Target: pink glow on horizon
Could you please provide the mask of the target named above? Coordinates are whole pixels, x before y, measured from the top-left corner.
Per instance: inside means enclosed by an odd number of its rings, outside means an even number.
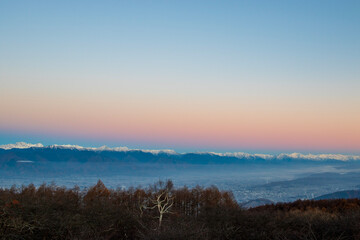
[[[119,100],[115,103],[108,99],[98,103],[95,99],[77,99],[71,98],[59,100],[54,96],[40,96],[27,102],[28,96],[24,95],[16,97],[7,96],[8,102],[1,101],[0,107],[3,113],[0,118],[0,129],[9,129],[40,132],[45,135],[61,135],[114,140],[121,139],[127,139],[134,142],[138,141],[176,146],[197,146],[214,148],[289,149],[300,149],[318,150],[337,149],[347,151],[354,151],[360,148],[360,115],[354,115],[352,109],[336,106],[318,105],[302,107],[303,102],[294,101],[290,104],[281,103],[274,100],[269,103],[262,99],[257,102],[242,104],[235,104],[212,101],[208,105],[198,101],[191,104],[181,102],[175,99],[170,103],[150,99],[146,102],[135,98],[130,107]]]

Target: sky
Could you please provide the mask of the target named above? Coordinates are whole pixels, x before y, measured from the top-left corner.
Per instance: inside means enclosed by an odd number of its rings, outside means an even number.
[[[168,148],[180,151],[200,151],[297,152],[360,153],[360,1],[284,1],[277,0],[271,1],[100,1],[23,1],[1,0],[0,5],[0,145],[22,141],[47,144],[77,144],[89,146],[126,146],[136,148]]]

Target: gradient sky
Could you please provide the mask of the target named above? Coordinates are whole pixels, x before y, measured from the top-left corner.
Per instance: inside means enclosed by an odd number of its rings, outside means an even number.
[[[182,151],[208,150],[223,151],[275,152],[280,151],[360,153],[360,1],[193,1],[25,1],[1,0],[0,5],[0,145],[18,141],[41,142],[45,144],[70,144],[122,146],[141,148],[169,148]]]

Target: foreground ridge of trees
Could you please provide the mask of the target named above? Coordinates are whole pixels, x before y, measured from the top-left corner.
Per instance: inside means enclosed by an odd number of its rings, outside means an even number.
[[[175,188],[171,181],[157,183],[147,188],[141,188],[119,189],[115,190],[109,189],[100,180],[97,184],[87,190],[81,190],[77,187],[72,189],[44,184],[37,188],[32,184],[18,188],[0,189],[0,239],[156,239],[295,239],[360,239],[360,199],[339,200],[299,201],[259,207],[247,210],[242,209],[235,200],[231,192],[221,191],[215,187]]]

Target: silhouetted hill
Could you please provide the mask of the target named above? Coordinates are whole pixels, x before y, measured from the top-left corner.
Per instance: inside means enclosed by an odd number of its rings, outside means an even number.
[[[314,198],[315,200],[332,199],[351,199],[356,198],[360,199],[360,190],[348,190],[346,191],[341,191],[328,194],[324,195]]]
[[[258,199],[251,200],[247,202],[241,204],[241,207],[247,209],[261,206],[270,204],[274,204],[274,202],[268,199],[260,198]]]

